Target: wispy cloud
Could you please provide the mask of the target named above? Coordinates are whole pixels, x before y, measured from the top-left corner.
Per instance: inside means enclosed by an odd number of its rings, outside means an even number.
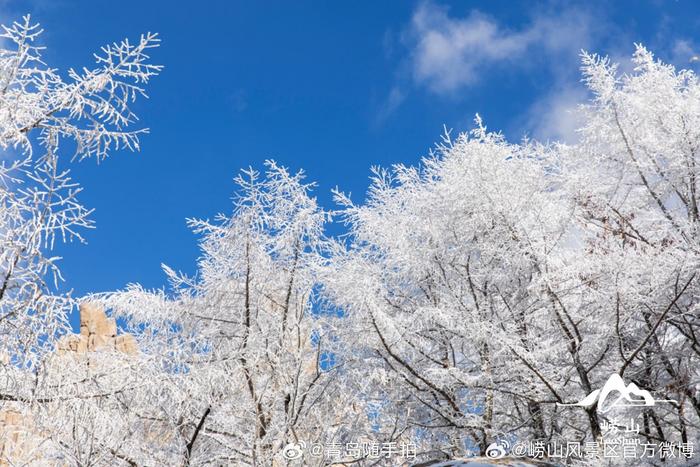
[[[579,51],[590,44],[594,29],[592,18],[583,11],[569,9],[553,14],[546,12],[534,14],[528,24],[519,29],[507,29],[496,20],[476,10],[471,11],[466,17],[451,17],[448,9],[433,3],[423,3],[414,12],[410,27],[406,35],[406,41],[409,46],[414,81],[439,94],[452,92],[458,89],[478,83],[486,73],[498,66],[505,66],[521,68],[531,66],[533,61],[546,60],[552,68],[559,69],[563,60],[569,64],[577,59]]]
[[[375,126],[380,125],[401,105],[405,98],[404,92],[399,85],[394,85],[391,89],[388,95],[375,113],[374,122]]]

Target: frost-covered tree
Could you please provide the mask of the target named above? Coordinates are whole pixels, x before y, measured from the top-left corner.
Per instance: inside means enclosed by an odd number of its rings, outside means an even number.
[[[41,47],[35,44],[42,31],[26,17],[23,21],[4,28],[3,38],[8,48],[0,50],[0,147],[4,150],[0,169],[0,329],[2,352],[16,363],[31,365],[33,351],[51,341],[39,337],[52,336],[65,324],[65,314],[70,304],[64,297],[52,293],[46,279],[57,280],[61,277],[54,257],[49,254],[57,236],[61,240],[81,240],[80,230],[90,226],[89,213],[78,201],[79,185],[70,178],[68,170],[59,164],[59,155],[65,151],[64,157],[104,159],[112,149],[138,149],[139,136],[146,130],[128,130],[137,117],[129,110],[129,104],[144,93],[142,86],[161,69],[148,62],[147,50],[158,45],[157,36],[148,33],[134,46],[127,41],[102,48],[102,55],[96,55],[97,65],[94,69],[69,70],[67,79],[41,61]]]
[[[56,284],[61,278],[57,259],[51,252],[56,241],[82,240],[81,231],[92,226],[88,210],[79,202],[80,185],[71,179],[67,166],[68,160],[92,158],[99,161],[118,149],[138,150],[140,137],[146,129],[131,129],[137,118],[130,108],[136,99],[146,95],[143,87],[161,68],[151,63],[148,54],[159,42],[155,34],[144,35],[135,44],[125,41],[105,46],[95,57],[96,63],[93,67],[61,73],[42,61],[40,41],[42,30],[27,17],[3,29],[0,56],[0,259],[0,395],[3,411],[16,410],[31,419],[33,411],[52,401],[58,401],[46,376],[57,338],[69,329],[67,317],[75,303],[69,295],[56,292]],[[71,370],[71,365],[53,369],[62,376]],[[56,433],[42,432],[50,438]]]
[[[366,371],[379,377],[376,397],[385,399],[388,420],[395,413],[405,413],[406,435],[423,446],[424,455],[434,458],[460,455],[470,447],[482,452],[501,430],[527,427],[532,433],[543,431],[542,404],[557,402],[557,396],[547,391],[544,379],[563,369],[543,361],[534,363],[532,357],[558,338],[548,333],[544,321],[551,321],[546,306],[551,300],[543,274],[557,262],[556,252],[565,242],[571,206],[557,194],[559,165],[555,154],[548,148],[532,144],[510,145],[498,134],[489,133],[480,125],[471,135],[461,134],[453,142],[447,134],[435,153],[422,161],[422,168],[396,166],[392,171],[376,170],[367,202],[356,207],[345,195],[337,194],[353,236],[349,252],[336,258],[335,272],[326,283],[326,291],[348,312],[348,323],[363,330],[355,334],[370,337],[355,343],[373,364]]]
[[[334,330],[342,321],[334,312],[325,309],[317,298],[318,277],[328,261],[329,240],[323,234],[328,215],[310,195],[311,185],[304,183],[302,173],[293,174],[269,161],[264,176],[253,170],[243,172],[236,180],[238,187],[232,216],[220,215],[215,222],[190,220],[193,230],[203,236],[200,244],[202,252],[195,277],[187,277],[165,267],[173,290],[149,292],[136,285],[102,298],[116,316],[123,317],[140,337],[142,353],[163,362],[156,384],[168,386],[171,398],[164,403],[162,423],[172,428],[171,444],[174,455],[170,464],[213,465],[228,463],[239,465],[283,465],[282,450],[287,443],[340,442],[354,426],[369,420],[360,404],[353,405],[353,394],[342,390],[346,355]],[[307,457],[306,466],[324,462],[323,458]]]
[[[620,76],[606,59],[587,54],[583,56],[585,79],[594,96],[590,105],[585,108],[586,124],[581,130],[582,140],[569,154],[569,191],[577,206],[577,224],[589,233],[585,247],[591,254],[587,256],[591,306],[607,310],[610,339],[600,345],[609,345],[613,369],[640,386],[654,389],[680,404],[646,410],[644,414],[644,432],[648,439],[666,440],[674,437],[697,442],[700,419],[700,366],[698,340],[700,321],[698,273],[699,264],[698,174],[700,135],[700,84],[695,72],[676,69],[659,61],[639,45],[633,58],[635,69],[632,74]]]

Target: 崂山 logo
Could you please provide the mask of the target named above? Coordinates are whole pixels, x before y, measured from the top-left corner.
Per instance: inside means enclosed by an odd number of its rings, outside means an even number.
[[[556,404],[560,406],[574,406],[586,408],[592,408],[595,404],[597,412],[603,414],[615,408],[628,407],[653,406],[660,402],[665,402],[677,404],[677,401],[669,399],[655,399],[650,392],[639,388],[636,384],[632,383],[625,385],[624,381],[620,375],[616,374],[612,374],[601,389],[597,389],[578,402],[569,404]]]

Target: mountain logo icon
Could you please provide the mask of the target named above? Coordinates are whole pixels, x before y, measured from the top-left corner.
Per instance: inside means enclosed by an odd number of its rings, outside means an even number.
[[[653,406],[660,402],[665,402],[677,404],[677,401],[669,399],[655,399],[649,391],[641,389],[633,382],[626,386],[624,381],[620,375],[614,373],[608,379],[601,389],[597,389],[578,402],[569,404],[556,404],[560,406],[575,406],[589,409],[595,405],[597,412],[604,414],[615,408],[626,407],[644,407]]]

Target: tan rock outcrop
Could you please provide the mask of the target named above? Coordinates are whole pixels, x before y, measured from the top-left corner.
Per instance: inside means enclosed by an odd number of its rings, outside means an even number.
[[[80,333],[66,336],[59,342],[57,352],[61,355],[67,352],[74,352],[80,354],[106,349],[112,349],[127,354],[132,355],[138,352],[135,338],[129,334],[118,335],[116,321],[106,316],[104,309],[100,304],[92,302],[85,302],[80,305]]]

